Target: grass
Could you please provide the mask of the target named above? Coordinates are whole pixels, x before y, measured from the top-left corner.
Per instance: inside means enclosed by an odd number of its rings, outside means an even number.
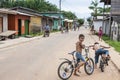
[[[116,41],[110,40],[108,36],[104,35],[103,35],[102,39],[111,46],[115,48],[116,51],[120,52],[120,42]]]
[[[34,33],[30,34],[32,37],[43,35],[43,33],[39,32],[40,33],[36,33],[32,34]]]
[[[44,33],[45,32],[41,32],[37,33],[30,33],[30,34],[32,37],[39,36],[43,35]],[[52,33],[59,32],[59,30],[53,30],[49,33]]]

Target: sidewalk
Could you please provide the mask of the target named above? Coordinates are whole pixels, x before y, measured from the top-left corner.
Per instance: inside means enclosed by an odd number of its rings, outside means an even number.
[[[21,37],[14,39],[9,39],[4,41],[0,41],[0,49],[6,48],[9,47],[20,44],[32,41],[38,39],[43,38],[43,35],[39,36],[38,36],[30,38]],[[61,33],[59,32],[54,32],[56,33],[51,33],[50,36],[55,35],[53,34]]]
[[[111,48],[109,50],[111,56],[111,60],[112,62],[118,70],[120,73],[120,53],[116,51],[115,50],[111,45]],[[94,39],[95,42],[99,42],[100,44],[106,46],[110,46],[108,44],[103,41],[102,42],[100,41],[99,40],[97,35],[89,35],[93,38],[91,39]]]
[[[0,41],[0,49],[6,48],[9,47],[23,43],[31,41],[37,39],[41,38],[43,36],[37,36],[39,37],[28,38],[22,37],[14,39],[9,39],[4,41]]]

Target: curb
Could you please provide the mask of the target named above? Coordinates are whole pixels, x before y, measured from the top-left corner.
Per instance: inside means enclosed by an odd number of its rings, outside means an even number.
[[[21,42],[13,44],[3,47],[0,48],[1,49],[2,49],[14,46],[19,45],[23,43],[25,43],[30,42],[41,38],[36,38],[34,39],[33,39],[26,41]],[[41,35],[40,37],[42,38]]]
[[[20,45],[20,44],[29,42],[42,38],[42,35],[41,35],[39,36],[38,36],[34,39],[33,39],[26,41],[21,42],[13,44],[3,47],[0,48],[1,49],[8,48],[13,46]],[[59,32],[52,32],[54,33],[50,33],[52,34],[61,33]]]
[[[120,74],[120,69],[118,67],[114,62],[115,61],[111,60],[112,63],[118,71]]]

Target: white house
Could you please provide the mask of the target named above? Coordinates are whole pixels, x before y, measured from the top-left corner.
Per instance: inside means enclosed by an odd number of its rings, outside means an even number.
[[[93,20],[94,29],[97,33],[98,32],[100,27],[102,27],[103,20],[103,16],[98,16],[96,17],[98,18]]]

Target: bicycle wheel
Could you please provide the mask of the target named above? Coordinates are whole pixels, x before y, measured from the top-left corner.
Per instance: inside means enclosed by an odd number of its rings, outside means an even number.
[[[62,80],[66,80],[70,78],[73,72],[73,64],[72,66],[71,62],[67,61],[63,61],[65,62],[62,62],[58,68],[58,75]]]
[[[94,71],[94,62],[92,58],[89,58],[86,62],[84,66],[84,71],[85,69],[86,74],[91,75]]]
[[[104,68],[105,68],[103,60],[100,60],[100,68],[102,72],[104,72]]]

